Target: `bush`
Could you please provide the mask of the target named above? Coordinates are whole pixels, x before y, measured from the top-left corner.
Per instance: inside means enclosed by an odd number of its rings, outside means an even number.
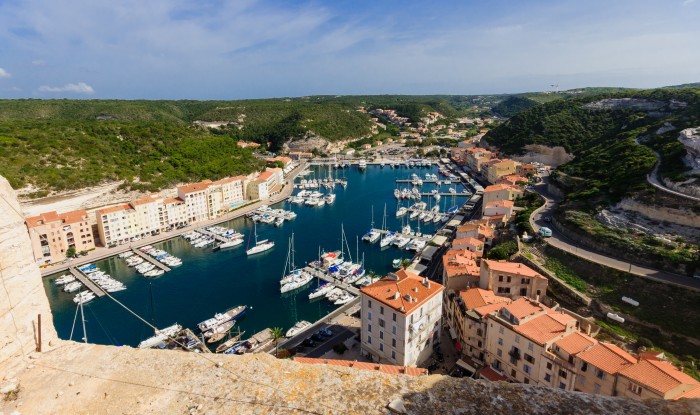
[[[335,352],[341,355],[345,353],[344,352],[348,350],[346,345],[345,344],[341,342],[334,345],[332,348]]]

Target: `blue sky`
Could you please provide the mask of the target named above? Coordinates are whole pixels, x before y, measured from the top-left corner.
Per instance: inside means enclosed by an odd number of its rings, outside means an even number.
[[[334,94],[481,94],[548,90],[553,83],[564,89],[586,86],[652,87],[700,81],[700,0],[534,1],[357,1],[155,0],[72,0],[52,1],[30,0],[0,0],[0,98],[232,99]]]

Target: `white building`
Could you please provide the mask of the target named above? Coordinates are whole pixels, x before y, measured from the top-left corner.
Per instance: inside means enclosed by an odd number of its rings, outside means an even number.
[[[401,270],[361,289],[361,351],[375,361],[405,366],[415,366],[421,364],[432,354],[433,346],[439,335],[444,286],[407,271]]]

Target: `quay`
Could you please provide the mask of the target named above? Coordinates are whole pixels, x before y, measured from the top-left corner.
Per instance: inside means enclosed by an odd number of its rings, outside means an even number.
[[[145,254],[139,250],[135,248],[131,248],[132,253],[133,252],[147,261],[164,271],[167,272],[171,271],[171,269],[165,265],[150,256]]]
[[[212,237],[219,242],[224,243],[230,241],[225,238],[219,235],[213,233],[203,228],[195,229],[197,233],[198,232],[208,236]]]
[[[421,180],[423,184],[433,183],[434,184],[443,184],[447,182],[454,184],[457,184],[462,182],[459,180],[442,179],[440,180],[431,180],[419,179]],[[395,179],[396,184],[397,183],[411,183],[417,180],[413,179]]]
[[[351,315],[360,309],[360,298],[358,297],[337,309],[331,313],[320,319],[304,329],[292,337],[281,341],[278,346],[279,349],[288,349],[298,345],[307,337],[321,328],[332,324],[335,319],[344,315]]]
[[[321,271],[317,269],[310,267],[305,267],[304,271],[316,277],[325,281],[333,284],[337,287],[345,290],[356,296],[359,296],[359,290],[355,287],[341,282],[327,275]]]
[[[459,192],[455,193],[447,192],[440,192],[438,193],[421,193],[419,194],[423,197],[430,197],[435,195],[436,194],[440,195],[442,197],[458,196],[467,197],[472,195],[472,193],[468,192],[463,192],[459,193]]]
[[[418,235],[405,234],[399,231],[391,231],[379,229],[372,229],[372,230],[381,234],[387,234],[391,232],[396,233],[394,234],[405,236],[410,238],[415,239],[423,240],[427,242],[433,239],[435,235],[423,236],[425,235],[417,236]]]
[[[69,270],[71,274],[98,297],[102,297],[105,295],[105,291],[103,290],[92,281],[83,273],[74,267],[70,267]]]
[[[254,341],[255,345],[248,353],[268,352],[273,349],[268,350],[269,346],[273,344],[274,339],[273,338],[271,328],[267,328],[251,336],[247,341]]]

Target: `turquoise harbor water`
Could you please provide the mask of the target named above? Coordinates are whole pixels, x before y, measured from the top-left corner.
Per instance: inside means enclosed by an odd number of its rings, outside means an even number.
[[[257,230],[259,239],[271,239],[276,246],[268,252],[248,257],[245,252],[253,225],[250,219],[240,218],[221,224],[246,234],[246,242],[237,247],[215,253],[211,248],[195,249],[185,239],[178,237],[154,245],[182,259],[183,265],[157,278],[144,278],[126,265],[123,259],[113,257],[96,263],[98,267],[126,285],[128,289],[112,295],[145,319],[161,328],[176,323],[195,329],[197,323],[236,305],[245,304],[253,308],[236,324],[249,336],[265,328],[280,326],[286,330],[299,320],[316,321],[337,307],[322,299],[308,301],[308,293],[316,286],[316,282],[301,290],[284,294],[279,294],[279,280],[282,276],[288,251],[288,240],[294,232],[297,267],[317,259],[319,250],[339,250],[341,243],[341,224],[343,224],[353,260],[357,257],[357,241],[369,229],[374,205],[375,228],[381,227],[385,202],[387,207],[387,229],[400,230],[402,220],[395,216],[397,202],[393,194],[396,179],[407,179],[414,172],[424,177],[426,172],[437,173],[437,168],[397,168],[369,166],[363,173],[355,167],[333,171],[337,175],[347,177],[349,184],[347,188],[335,186],[336,202],[331,206],[311,207],[281,202],[272,207],[293,210],[299,216],[280,227],[258,223]],[[84,306],[88,341],[93,343],[134,346],[153,334],[151,329],[107,297],[92,301]],[[72,301],[74,294],[65,293],[52,282],[58,274],[44,279],[44,286],[51,305],[55,326],[61,338],[69,338],[77,308]],[[391,247],[381,249],[378,243],[372,245],[359,240],[359,256],[364,255],[366,269],[382,275],[391,270],[391,261],[396,258],[409,258],[415,253]],[[441,211],[464,202],[465,196],[441,198]],[[422,233],[433,233],[437,225],[420,223]],[[83,335],[79,315],[73,338],[80,339]],[[314,174],[306,177],[328,176],[328,169],[316,168]],[[435,184],[424,184],[421,191],[428,192],[435,188]],[[417,229],[417,221],[411,221],[412,228]],[[153,298],[153,313],[150,299],[151,291]],[[463,187],[456,185],[460,193]],[[442,185],[443,192],[449,187]]]

